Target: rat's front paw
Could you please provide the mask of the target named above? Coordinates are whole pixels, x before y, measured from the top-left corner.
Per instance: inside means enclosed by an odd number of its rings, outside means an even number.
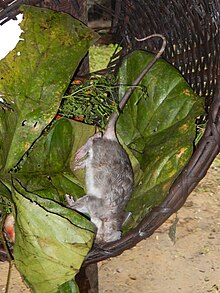
[[[92,146],[94,138],[95,139],[100,138],[102,137],[102,133],[100,132],[98,132],[93,135],[93,136],[89,138],[85,144],[78,149],[75,155],[75,161],[76,163],[85,158],[86,159],[87,154],[88,156],[89,151]]]
[[[76,161],[75,167],[74,165],[73,171],[77,171],[76,170],[85,168],[86,164],[86,160],[81,161],[77,162]]]
[[[84,158],[88,154],[89,148],[88,149],[87,145],[82,146],[80,149],[79,148],[75,155],[75,162],[78,162]]]

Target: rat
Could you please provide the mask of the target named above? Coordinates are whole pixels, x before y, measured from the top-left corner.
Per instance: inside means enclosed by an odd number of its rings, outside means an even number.
[[[97,226],[97,231],[95,241],[96,244],[102,244],[120,239],[122,226],[126,218],[126,214],[125,209],[134,189],[134,176],[130,160],[126,152],[118,141],[116,133],[116,124],[119,114],[114,111],[110,117],[103,135],[101,131],[96,133],[75,153],[75,165],[74,170],[86,168],[86,195],[75,201],[68,195],[65,196],[69,207],[81,213],[88,214],[91,220]],[[119,111],[123,110],[132,92],[153,65],[162,54],[166,45],[166,40],[162,35],[154,34],[144,38],[135,40],[142,41],[154,37],[160,37],[163,41],[162,47],[159,51],[132,84],[119,103]]]

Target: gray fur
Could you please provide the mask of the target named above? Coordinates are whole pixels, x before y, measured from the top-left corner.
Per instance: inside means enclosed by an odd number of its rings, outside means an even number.
[[[91,144],[91,137],[90,139],[88,149],[85,144],[82,148],[84,152],[80,155],[85,155],[85,151],[87,151],[86,166],[86,180],[87,194],[74,203],[69,203],[70,207],[84,213],[89,214],[92,222],[97,226],[96,243],[103,243],[118,240],[121,236],[121,230],[122,224],[126,217],[124,210],[133,190],[133,173],[130,161],[127,154],[120,144],[116,141],[105,139],[103,137],[99,138],[93,138]]]
[[[87,143],[78,150],[75,157],[76,165],[74,169],[86,168],[86,179],[87,195],[74,202],[67,197],[68,202],[70,207],[79,211],[90,215],[91,220],[97,227],[96,243],[103,243],[118,240],[121,236],[121,227],[126,218],[124,210],[132,193],[134,184],[132,168],[128,156],[118,141],[116,134],[116,124],[118,117],[118,113],[113,112],[108,122],[104,135],[99,132],[92,137],[88,139]],[[119,109],[123,110],[131,94],[135,88],[140,82],[149,70],[163,53],[166,46],[166,40],[161,34],[154,34],[142,39],[135,39],[138,41],[144,41],[151,38],[158,37],[163,40],[162,46],[159,51],[151,61],[134,81],[131,86],[124,95],[119,104]],[[84,161],[82,159],[86,157]]]

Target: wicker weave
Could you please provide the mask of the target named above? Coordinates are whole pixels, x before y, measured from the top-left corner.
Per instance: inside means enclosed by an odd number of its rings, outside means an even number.
[[[220,43],[219,44],[220,34],[219,30],[220,24],[220,2],[217,0],[213,1],[201,0],[186,0],[174,1],[164,0],[150,1],[140,0],[138,1],[129,0],[125,1],[118,1],[120,4],[120,19],[115,20],[113,30],[117,41],[122,41],[123,47],[140,48],[144,48],[144,43],[135,41],[135,37],[142,38],[153,33],[159,33],[164,35],[167,39],[168,43],[163,57],[177,68],[178,68],[197,94],[207,97],[208,100],[213,97],[217,79],[218,62]],[[148,50],[153,51],[158,49],[158,45],[154,43],[149,43]]]
[[[102,248],[93,249],[89,254],[86,261],[87,264],[121,254],[125,249],[129,249],[143,239],[148,237],[168,218],[182,206],[190,193],[205,175],[211,163],[219,152],[220,142],[220,123],[219,118],[220,96],[220,4],[219,0],[208,1],[196,0],[175,0],[171,1],[167,0],[124,0],[118,0],[116,3],[116,15],[113,22],[112,30],[116,41],[122,44],[123,48],[130,50],[144,48],[152,52],[156,52],[161,45],[155,41],[144,43],[135,41],[135,37],[142,38],[154,33],[159,33],[165,36],[167,40],[167,46],[163,56],[166,60],[180,70],[182,74],[197,94],[206,98],[207,111],[209,112],[209,120],[204,135],[189,162],[172,186],[170,190],[169,194],[161,206],[151,211],[141,222],[138,226],[115,243],[111,243]]]
[[[125,50],[133,50],[147,45],[147,50],[154,52],[158,50],[160,43],[156,40],[146,43],[142,43],[135,41],[135,37],[141,38],[154,33],[159,33],[164,35],[167,40],[167,46],[163,56],[168,61],[178,68],[188,82],[197,94],[205,97],[206,101],[208,116],[208,122],[205,132],[189,162],[172,186],[170,190],[169,194],[163,203],[148,214],[137,227],[129,232],[119,240],[108,244],[101,248],[95,247],[90,251],[84,264],[94,263],[107,258],[118,255],[127,249],[132,247],[141,240],[152,235],[157,228],[173,213],[177,211],[184,203],[189,194],[206,174],[207,170],[214,159],[219,152],[220,144],[220,119],[219,121],[220,107],[220,4],[219,0],[148,0],[116,0],[112,30],[115,40],[122,45]],[[40,4],[42,0],[17,0],[10,6],[11,0],[6,0],[4,6],[0,7],[0,23],[16,16],[19,5],[23,3],[32,4]]]

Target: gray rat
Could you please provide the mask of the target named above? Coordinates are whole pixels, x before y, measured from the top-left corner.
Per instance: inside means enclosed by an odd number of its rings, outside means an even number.
[[[128,155],[118,141],[116,134],[116,123],[119,116],[115,111],[110,117],[104,135],[100,132],[89,138],[86,144],[81,147],[76,153],[75,158],[75,166],[74,170],[86,168],[86,186],[87,194],[81,198],[75,201],[67,195],[66,198],[70,208],[89,215],[91,220],[97,226],[97,232],[95,242],[98,244],[119,240],[121,236],[122,225],[126,218],[125,208],[131,196],[134,186],[134,178],[131,164]],[[148,64],[125,94],[119,104],[119,110],[123,110],[132,92],[159,57],[162,55],[166,45],[166,41],[164,37],[158,34],[154,34],[138,41],[142,41],[154,37],[159,37],[163,39],[163,44],[160,50],[150,63]]]

